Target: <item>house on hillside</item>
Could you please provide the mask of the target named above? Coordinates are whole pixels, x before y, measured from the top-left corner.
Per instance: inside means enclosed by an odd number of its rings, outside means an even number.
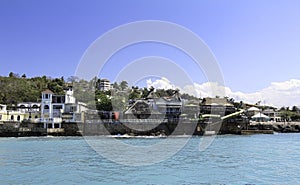
[[[108,91],[112,89],[112,86],[109,80],[107,79],[100,79],[98,86],[98,89],[101,91]]]

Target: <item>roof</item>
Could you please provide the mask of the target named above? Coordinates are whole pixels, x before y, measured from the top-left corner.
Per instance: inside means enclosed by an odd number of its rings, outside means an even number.
[[[259,113],[257,114],[251,117],[254,118],[269,118],[269,117],[262,113]]]
[[[228,101],[227,99],[223,98],[205,98],[202,100],[202,104],[206,105],[217,106],[219,105],[224,106],[232,106],[234,105],[229,102]]]
[[[108,79],[104,78],[99,80],[103,82],[105,81],[106,82],[110,82]]]
[[[252,107],[247,110],[249,111],[258,111],[261,110],[256,107]]]
[[[44,94],[54,94],[51,90],[47,89],[42,92]]]

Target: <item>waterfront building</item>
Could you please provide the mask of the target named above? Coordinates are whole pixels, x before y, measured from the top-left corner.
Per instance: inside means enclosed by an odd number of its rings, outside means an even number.
[[[229,102],[226,98],[203,98],[202,102],[200,104],[200,114],[208,114],[223,115],[227,115],[236,112],[236,109],[233,104]]]
[[[41,104],[37,102],[22,102],[17,104],[17,109],[21,112],[36,112],[40,111],[40,106]]]
[[[200,101],[198,100],[183,100],[182,113],[180,116],[183,118],[193,118],[195,119],[199,117],[200,111],[200,106],[199,108]]]
[[[25,113],[18,111],[11,110],[7,110],[7,105],[0,104],[0,123],[11,122],[20,122],[24,119]]]
[[[17,104],[17,110],[25,114],[24,119],[33,122],[38,122],[39,119],[41,114],[40,110],[41,104],[42,103],[36,102],[22,102]]]
[[[139,119],[145,119],[150,118],[150,116],[154,119],[160,118],[165,118],[170,121],[171,120],[178,120],[181,114],[182,103],[179,92],[178,91],[174,91],[174,95],[170,97],[158,97],[153,93],[155,92],[150,92],[147,98],[133,100],[130,105],[128,109],[125,112],[125,117],[127,118],[134,119],[138,118]]]
[[[266,122],[270,121],[270,117],[262,113],[259,113],[255,114],[255,115],[251,117],[251,121],[254,122]]]
[[[109,80],[107,79],[100,79],[98,86],[98,89],[101,91],[108,91],[112,89],[112,86]]]
[[[66,90],[65,91],[65,95],[55,95],[52,91],[48,90],[46,90],[42,92],[41,110],[41,120],[44,124],[44,128],[61,128],[61,124],[63,121],[66,122],[72,122],[81,121],[81,113],[87,110],[87,105],[81,102],[77,102],[75,97],[73,95],[73,91],[72,87],[70,87]]]
[[[263,114],[264,114],[270,118],[270,121],[277,122],[281,122],[285,120],[282,120],[282,119],[279,112],[273,109],[267,108],[269,109],[265,109],[263,112]]]
[[[253,106],[249,108],[248,108],[246,112],[246,113],[248,117],[252,117],[252,116],[256,115],[262,111],[258,108]]]

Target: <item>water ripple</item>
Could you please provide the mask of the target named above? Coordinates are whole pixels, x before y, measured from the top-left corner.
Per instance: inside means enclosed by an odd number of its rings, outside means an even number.
[[[219,136],[207,150],[200,152],[198,149],[200,137],[193,137],[187,145],[180,151],[169,159],[158,164],[141,167],[133,167],[116,164],[100,156],[90,148],[83,138],[77,137],[59,137],[49,138],[45,137],[37,138],[0,138],[0,176],[1,184],[298,184],[300,180],[298,173],[300,170],[300,166],[298,162],[300,154],[300,134],[279,134],[275,135],[230,136]],[[152,139],[132,138],[123,140],[125,142],[138,145],[145,144],[151,144],[159,139]]]

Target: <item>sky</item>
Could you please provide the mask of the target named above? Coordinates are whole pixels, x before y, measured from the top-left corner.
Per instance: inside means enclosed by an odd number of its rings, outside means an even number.
[[[150,1],[130,0],[86,0],[0,0],[0,76],[7,76],[11,71],[29,77],[40,76],[63,77],[67,78],[76,74],[77,68],[85,52],[94,41],[107,32],[121,25],[136,21],[151,20],[167,21],[185,27],[200,37],[210,49],[219,65],[224,81],[227,93],[237,99],[245,99],[252,102],[261,101],[278,106],[295,104],[300,106],[300,61],[300,1],[294,0],[243,0],[197,0],[185,1],[167,0],[163,1],[155,0]],[[138,58],[155,55],[170,59],[187,73],[197,88],[197,93],[202,95],[206,93],[207,78],[201,70],[195,68],[189,58],[176,48],[155,43],[145,43],[127,47],[114,55],[100,71],[99,76],[114,80],[119,72],[128,64]],[[160,86],[166,83],[164,76],[144,80],[144,84]]]

